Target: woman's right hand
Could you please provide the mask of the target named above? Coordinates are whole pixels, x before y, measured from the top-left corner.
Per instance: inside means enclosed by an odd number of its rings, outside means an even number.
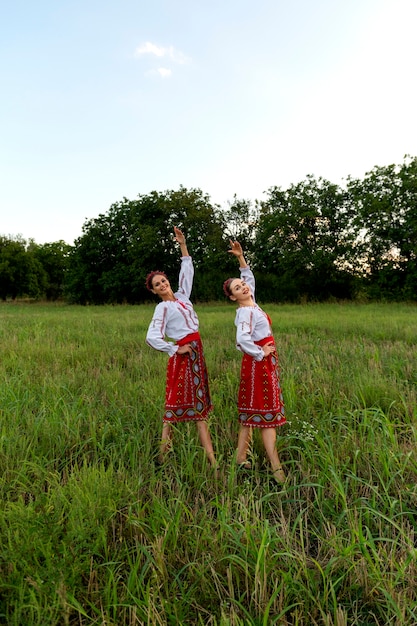
[[[243,252],[241,244],[237,241],[234,241],[230,240],[230,244],[231,248],[228,252],[238,257],[243,255]]]
[[[180,245],[185,244],[185,237],[183,233],[178,227],[174,226],[174,231],[175,235],[174,240],[178,242]]]
[[[265,357],[268,356],[276,351],[275,344],[273,343],[269,343],[262,346],[262,347],[264,354]]]
[[[190,344],[185,344],[183,345],[178,347],[177,354],[187,354],[187,352],[190,356],[192,353],[192,349]]]

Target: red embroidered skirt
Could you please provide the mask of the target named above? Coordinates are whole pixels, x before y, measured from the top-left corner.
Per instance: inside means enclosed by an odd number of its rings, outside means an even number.
[[[198,332],[189,335],[177,342],[178,345],[191,344],[192,354],[176,354],[169,358],[167,369],[165,407],[165,411],[163,419],[164,423],[205,420],[212,408],[208,382],[208,376],[201,339]]]
[[[243,425],[255,427],[277,427],[283,425],[286,421],[284,413],[284,406],[280,383],[278,357],[276,351],[258,362],[251,355],[244,354],[242,360],[240,382],[238,397],[238,404],[239,422]],[[268,337],[255,343],[259,345],[274,342],[273,337]]]

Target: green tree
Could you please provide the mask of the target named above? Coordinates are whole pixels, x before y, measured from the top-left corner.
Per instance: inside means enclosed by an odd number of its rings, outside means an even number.
[[[321,300],[331,297],[351,298],[354,286],[353,272],[356,232],[353,219],[353,213],[347,201],[346,193],[339,187],[321,178],[317,179],[310,175],[306,180],[291,186],[285,191],[277,187],[270,188],[267,200],[262,202],[256,241],[256,257],[254,267],[259,272],[258,291],[266,300],[298,300],[302,298]]]
[[[417,158],[406,157],[402,165],[392,165],[374,168],[361,180],[348,178],[348,191],[356,211],[358,225],[361,229],[361,260],[368,293],[373,297],[401,299],[407,298],[416,299],[417,293]]]
[[[259,218],[259,203],[244,199],[238,199],[235,194],[232,202],[229,202],[228,208],[222,211],[223,226],[225,234],[230,240],[236,240],[240,242],[245,252],[245,256],[249,259],[253,251]]]
[[[42,296],[44,291],[46,280],[46,276],[41,264],[33,255],[30,249],[34,241],[30,241],[28,247],[26,240],[19,237],[13,238],[0,236],[0,296],[4,301],[8,298],[27,297],[38,298]]]
[[[63,296],[65,280],[65,274],[68,268],[69,260],[69,254],[71,250],[71,246],[61,239],[60,241],[39,245],[32,242],[27,251],[32,254],[35,260],[39,262],[45,274],[44,283],[44,295],[47,300],[57,300]]]
[[[179,267],[178,260],[178,247],[174,245],[173,226],[177,225],[184,230],[199,280],[195,281],[193,295],[196,300],[208,300],[216,296],[219,280],[219,265],[225,255],[222,229],[216,208],[211,205],[209,197],[197,189],[188,190],[180,186],[178,191],[152,192],[132,200],[125,199],[111,206],[108,212],[86,222],[83,227],[83,235],[76,241],[70,257],[67,287],[73,301],[86,303],[123,302],[135,303],[147,300],[150,296],[144,285],[147,273],[152,270],[165,271],[170,277],[174,286]]]

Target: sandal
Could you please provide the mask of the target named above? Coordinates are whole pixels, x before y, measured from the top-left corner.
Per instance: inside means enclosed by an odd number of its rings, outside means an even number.
[[[284,471],[282,467],[277,467],[272,473],[273,477],[275,481],[281,484],[285,483],[286,479],[286,477]]]
[[[250,471],[253,469],[252,463],[249,461],[245,461],[237,464],[239,470]]]

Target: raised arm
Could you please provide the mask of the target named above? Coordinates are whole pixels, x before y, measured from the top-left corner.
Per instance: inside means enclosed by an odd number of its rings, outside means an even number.
[[[179,283],[177,295],[179,298],[181,295],[189,299],[191,294],[193,284],[194,270],[192,258],[189,254],[186,243],[185,237],[180,228],[174,227],[175,236],[175,240],[179,243],[181,251],[181,266],[179,278]]]
[[[190,256],[187,247],[185,237],[181,230],[179,228],[175,227],[174,228],[175,235],[175,239],[180,245],[181,252],[181,256],[185,257]]]
[[[230,240],[230,244],[231,248],[228,252],[234,255],[238,259],[241,278],[246,284],[250,286],[252,294],[253,302],[255,298],[255,278],[252,271],[246,261],[243,252],[242,246],[238,241],[234,241]]]
[[[244,256],[241,244],[237,241],[234,241],[230,240],[230,244],[231,248],[228,252],[236,257],[239,262],[239,267],[242,268],[246,268],[247,264]]]

